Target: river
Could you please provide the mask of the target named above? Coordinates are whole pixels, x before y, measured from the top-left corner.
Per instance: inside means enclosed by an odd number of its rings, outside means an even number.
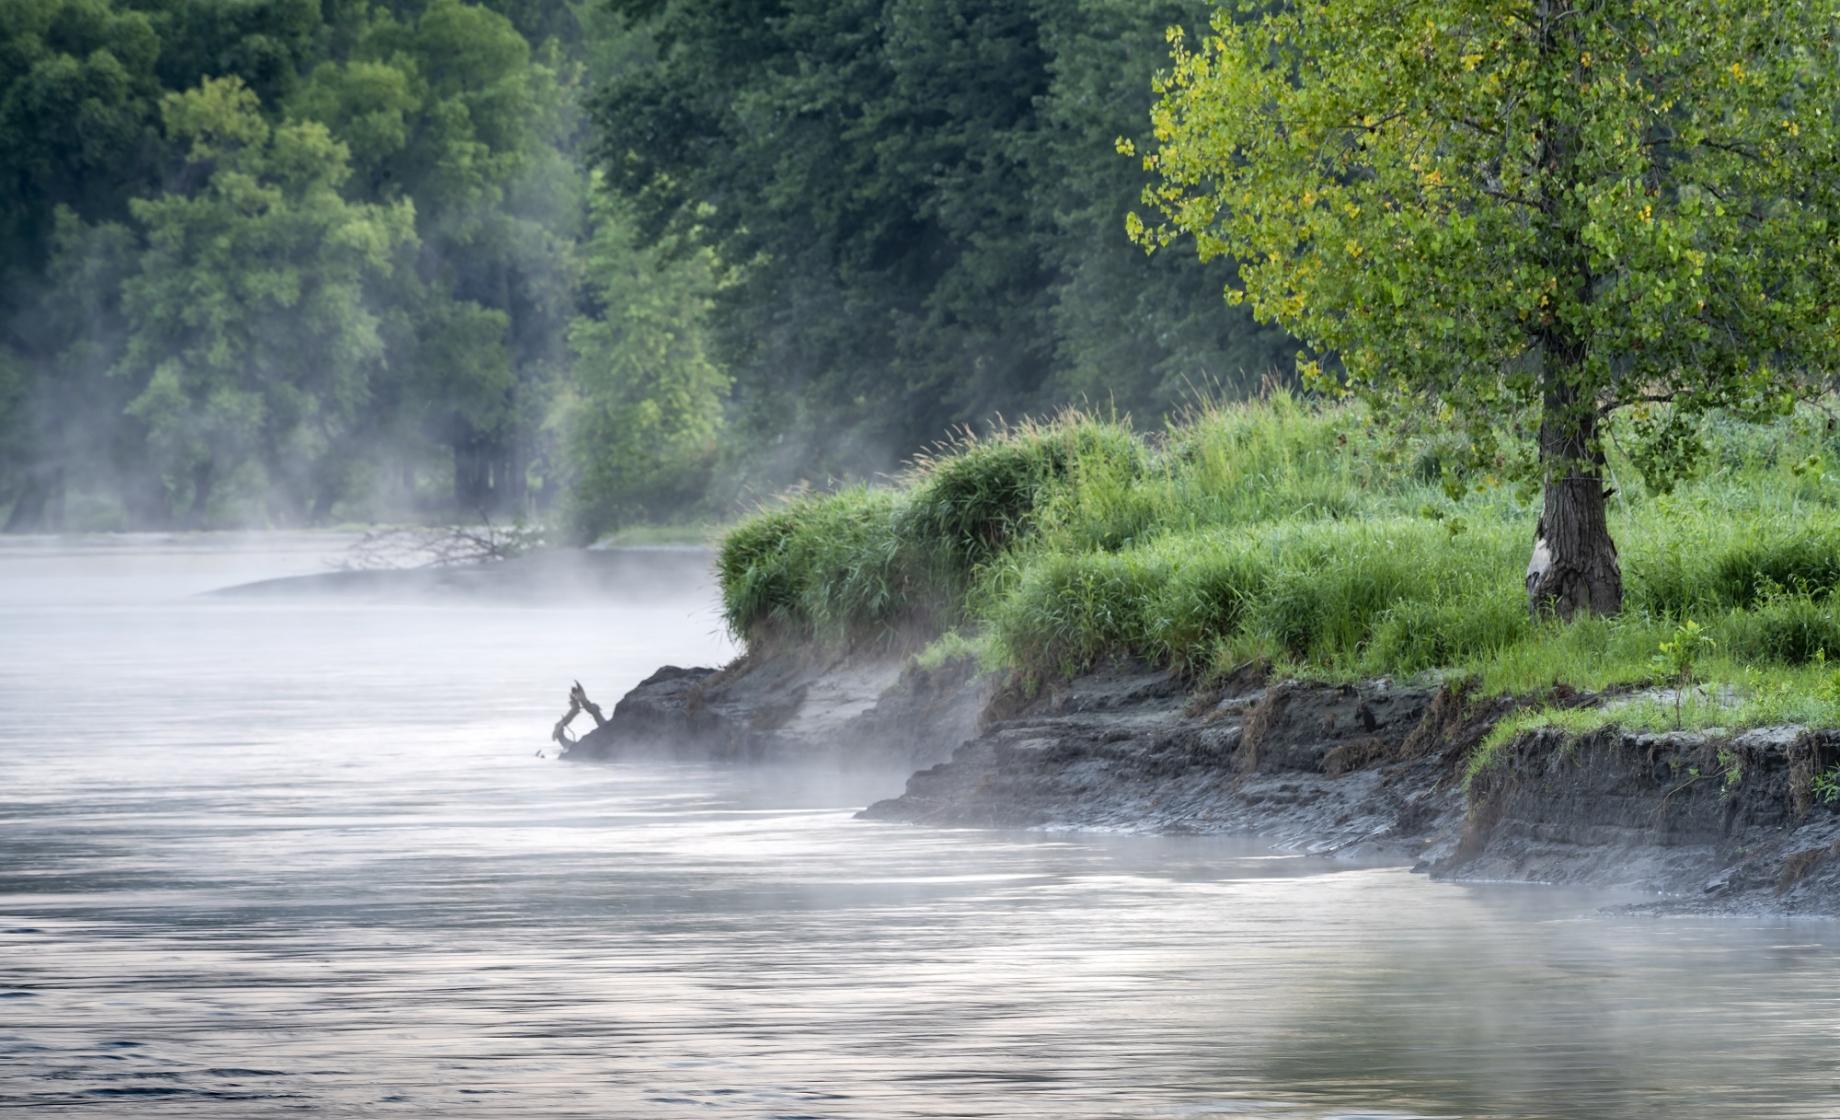
[[[1438,885],[1394,867],[1350,866],[1231,839],[928,830],[853,822],[853,809],[899,788],[900,776],[561,764],[537,755],[575,677],[605,704],[660,664],[704,664],[728,655],[699,558],[674,559],[675,587],[493,599],[210,598],[198,591],[320,568],[335,538],[281,535],[13,540],[0,544],[0,1107],[99,1117],[771,1117],[1792,1118],[1840,1117],[1840,928],[1830,922],[1603,916],[1600,899],[1540,888]]]

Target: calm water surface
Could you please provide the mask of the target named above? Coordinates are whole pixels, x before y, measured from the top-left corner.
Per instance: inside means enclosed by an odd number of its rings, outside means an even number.
[[[0,548],[0,1107],[119,1117],[1409,1117],[1840,1118],[1840,931],[1834,924],[1597,917],[1597,900],[1532,888],[1457,888],[1388,868],[1345,867],[1236,841],[936,831],[852,822],[850,812],[901,779],[678,768],[574,767],[535,757],[574,677],[605,703],[662,662],[703,663],[726,655],[697,563],[685,562],[682,595],[514,606],[448,601],[389,607],[344,602],[195,599],[194,591],[317,568],[336,541],[270,537],[12,542]]]

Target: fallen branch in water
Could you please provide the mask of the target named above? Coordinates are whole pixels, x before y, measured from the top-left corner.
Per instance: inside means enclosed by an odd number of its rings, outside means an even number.
[[[544,544],[543,529],[521,525],[506,527],[493,526],[489,521],[477,526],[452,526],[440,527],[396,526],[367,531],[347,549],[346,555],[335,562],[340,569],[352,571],[396,570],[494,563],[514,558]]]
[[[565,750],[576,741],[568,732],[569,726],[576,716],[586,710],[594,720],[597,728],[605,726],[606,720],[600,707],[589,699],[582,685],[576,680],[569,693],[569,707],[553,729],[551,738]]]

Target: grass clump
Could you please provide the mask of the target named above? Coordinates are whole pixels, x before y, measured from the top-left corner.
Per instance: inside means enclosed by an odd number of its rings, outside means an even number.
[[[1002,668],[1002,664],[994,645],[984,633],[966,634],[955,628],[947,631],[921,649],[913,658],[914,666],[926,671],[936,671],[956,662],[971,661],[981,670],[992,671]]]
[[[1097,493],[1099,477],[1132,479],[1145,460],[1144,446],[1125,425],[1070,411],[1047,423],[1028,422],[981,439],[969,432],[916,458],[908,479],[909,498],[903,531],[913,539],[937,542],[959,573],[968,573],[1035,529],[1037,515],[1056,492],[1086,496]]]
[[[802,641],[832,644],[893,635],[905,629],[933,627],[952,607],[947,586],[937,578],[937,549],[929,542],[902,532],[906,497],[892,490],[856,487],[821,497],[807,497],[744,521],[725,537],[717,560],[725,620],[733,632],[751,643]]]

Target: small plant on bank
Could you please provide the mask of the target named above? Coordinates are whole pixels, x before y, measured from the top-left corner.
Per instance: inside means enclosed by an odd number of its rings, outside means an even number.
[[[1743,764],[1741,759],[1733,749],[1728,746],[1719,748],[1717,755],[1717,761],[1721,774],[1721,796],[1730,797],[1743,779]]]
[[[1825,805],[1833,805],[1840,801],[1840,763],[1816,774],[1811,781],[1811,790],[1815,799]]]
[[[1669,638],[1659,643],[1657,652],[1651,660],[1660,678],[1673,685],[1676,729],[1683,726],[1683,699],[1685,691],[1696,684],[1696,670],[1699,659],[1716,648],[1716,643],[1700,624],[1691,619],[1685,619],[1677,626]]]

